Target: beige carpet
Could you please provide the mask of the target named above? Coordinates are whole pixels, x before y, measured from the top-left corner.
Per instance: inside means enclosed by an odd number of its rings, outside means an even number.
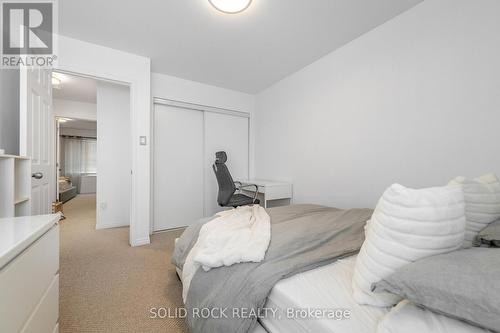
[[[95,231],[95,195],[81,195],[63,205],[66,218],[61,224],[60,273],[60,333],[91,332],[188,332],[183,319],[150,319],[150,307],[161,307],[174,309],[182,305],[181,292],[181,285],[170,262],[175,237],[179,236],[180,230],[153,235],[151,245],[131,249],[128,243],[129,228],[119,228]]]

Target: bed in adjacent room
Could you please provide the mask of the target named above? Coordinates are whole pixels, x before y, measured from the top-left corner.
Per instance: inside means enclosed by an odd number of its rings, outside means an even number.
[[[75,197],[76,197],[77,193],[77,188],[72,183],[71,179],[68,177],[60,176],[58,181],[59,193],[59,201],[63,202],[64,203],[70,200]]]

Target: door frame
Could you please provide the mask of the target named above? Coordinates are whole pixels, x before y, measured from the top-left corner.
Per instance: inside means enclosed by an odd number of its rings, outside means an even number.
[[[131,196],[129,242],[131,246],[145,245],[150,243],[151,208],[150,204],[151,200],[150,148],[151,118],[151,63],[149,58],[144,57],[98,45],[81,41],[68,37],[59,35],[58,57],[53,70],[81,76],[85,76],[101,80],[129,85],[130,91],[130,101],[131,135],[130,139],[132,160],[131,179],[132,187]],[[141,144],[141,136],[146,139],[145,144]]]
[[[154,124],[156,120],[155,117],[155,105],[162,105],[203,112],[203,116],[207,112],[222,114],[240,117],[248,119],[248,139],[247,143],[248,145],[247,154],[248,152],[247,162],[248,178],[252,173],[251,168],[252,164],[251,159],[252,154],[251,147],[252,131],[251,133],[252,125],[252,113],[248,112],[234,110],[230,109],[211,106],[158,97],[154,97],[152,105],[151,147],[151,174],[155,175],[155,158],[154,154],[155,142]],[[150,234],[155,233],[154,228],[155,223],[154,218],[154,200],[151,200],[151,207],[152,217],[150,227]],[[203,171],[203,179],[202,190],[205,197],[206,173]],[[153,199],[154,193],[154,179],[151,183],[151,196]],[[206,214],[206,205],[204,199],[203,206],[204,213]],[[203,156],[205,156],[205,145],[203,145]],[[162,230],[158,233],[164,232],[169,230]],[[168,229],[172,231],[176,229]]]
[[[86,78],[91,79],[97,81],[106,82],[118,85],[129,87],[129,104],[130,108],[129,117],[130,124],[132,125],[133,118],[132,109],[132,102],[131,104],[132,96],[132,91],[130,83],[109,79],[98,77],[91,75],[67,71],[58,68],[53,70],[53,72]],[[131,202],[126,204],[131,205],[131,209],[129,218],[130,232],[130,236],[132,236],[132,208],[134,206],[133,199],[133,173],[131,168],[131,177],[129,186],[130,188],[130,196]],[[93,119],[78,117],[68,117],[67,118],[83,120],[94,121],[97,123],[97,118]],[[132,128],[129,134],[129,141],[131,146],[133,146],[133,141]],[[54,124],[57,122],[57,118],[63,116],[56,116],[54,112],[53,113]],[[99,202],[96,202],[96,214],[98,213],[99,206]],[[56,164],[55,171],[57,176],[58,171]],[[96,227],[97,229],[98,220],[96,215]],[[134,162],[130,161],[130,167],[132,168],[133,163]],[[138,246],[138,245],[134,245],[131,243],[132,246]],[[56,130],[54,126],[54,133]],[[58,186],[57,182],[56,184],[57,188]],[[56,176],[56,180],[58,179]],[[97,198],[97,191],[96,196]],[[138,244],[143,245],[145,244]],[[57,159],[56,162],[57,165]]]

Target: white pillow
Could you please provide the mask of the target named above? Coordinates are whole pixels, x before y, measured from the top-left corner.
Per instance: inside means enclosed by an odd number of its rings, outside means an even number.
[[[377,333],[396,333],[400,332],[409,333],[483,333],[490,333],[488,330],[473,326],[467,323],[435,313],[425,309],[416,306],[406,300],[403,300],[380,320],[377,329]]]
[[[372,284],[388,276],[399,268],[422,258],[459,249],[463,243],[465,227],[465,207],[463,193],[461,186],[451,186],[422,189],[410,189],[395,183],[387,189],[381,197],[366,229],[366,237],[357,259],[353,279],[353,296],[358,303],[384,307],[394,305],[400,301],[400,297],[389,293],[372,293],[371,288]]]
[[[488,226],[488,224],[500,218],[500,183],[497,177],[493,174],[487,174],[474,179],[468,179],[464,177],[458,177],[452,180],[449,184],[459,184],[463,186],[464,195],[466,206],[465,210],[466,220],[466,229],[465,238],[463,246],[465,248],[471,247],[476,237],[481,230]]]

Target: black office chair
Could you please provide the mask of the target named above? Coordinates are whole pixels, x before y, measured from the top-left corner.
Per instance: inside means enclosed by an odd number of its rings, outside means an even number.
[[[243,185],[241,182],[234,182],[228,169],[225,163],[227,160],[227,156],[224,151],[216,152],[216,158],[215,162],[212,166],[218,183],[219,188],[217,200],[220,207],[235,207],[247,205],[258,204],[261,202],[257,198],[258,186],[254,184],[247,184]],[[248,187],[254,187],[255,190],[253,198],[240,193],[234,193]]]

